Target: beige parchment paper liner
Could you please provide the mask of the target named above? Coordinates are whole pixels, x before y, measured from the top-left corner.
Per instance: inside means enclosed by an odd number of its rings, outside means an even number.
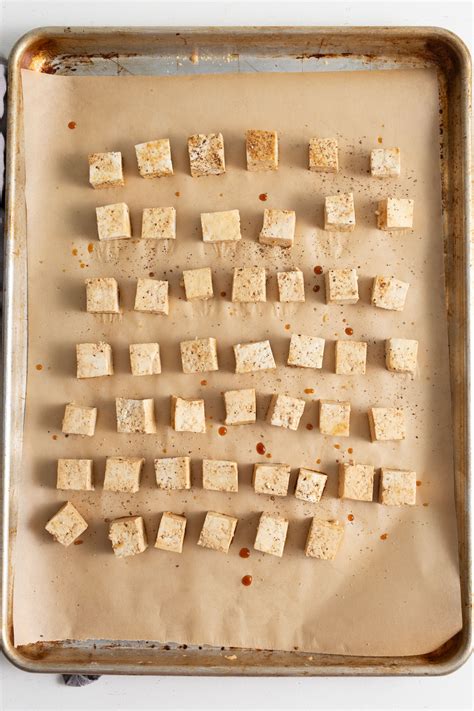
[[[452,432],[443,274],[436,74],[428,70],[346,73],[104,78],[58,77],[23,71],[28,220],[29,348],[24,454],[15,570],[14,623],[16,644],[72,638],[140,639],[345,654],[406,655],[431,651],[456,632],[461,624],[453,482]],[[417,507],[394,508],[337,499],[337,460],[414,469],[420,482]],[[104,519],[142,513],[153,544],[162,510],[186,513],[189,523],[182,556],[150,549],[128,561],[113,558]],[[139,238],[142,208],[175,205],[178,212],[178,240],[169,246],[136,240],[100,245],[96,237],[95,206],[121,201],[130,205],[134,235]],[[314,467],[329,474],[327,489],[320,505],[253,494],[250,468],[255,461],[288,462],[292,467],[292,492],[298,466]],[[190,178],[185,140],[191,133],[223,131],[228,172],[223,177]],[[115,432],[114,396],[155,397],[159,430],[156,436],[120,435]],[[306,559],[302,548],[312,514],[346,523],[344,543],[334,563]],[[273,128],[280,133],[281,164],[277,173],[250,173],[245,170],[244,133],[247,128]],[[101,490],[106,455],[146,456],[143,484],[137,495],[106,494]],[[171,138],[175,176],[150,182],[139,177],[134,154],[135,143],[161,137]],[[259,246],[257,241],[264,207],[291,208],[297,211],[297,240],[291,251]],[[75,380],[75,343],[101,340],[113,345],[116,373],[111,379]],[[391,235],[375,230],[376,199],[390,195],[415,198],[415,231],[406,235]],[[232,268],[263,263],[268,269],[268,303],[238,307],[230,302]],[[244,239],[236,246],[202,244],[199,212],[230,209],[240,208]],[[358,267],[361,301],[346,307],[325,305],[323,277],[313,274],[315,267]],[[169,395],[205,397],[209,427],[206,435],[176,434],[169,427]],[[258,389],[258,424],[217,432],[223,420],[222,390],[248,386]],[[406,407],[408,435],[403,443],[370,443],[366,412],[370,405]],[[62,548],[43,529],[45,521],[69,498],[90,523],[81,545]],[[205,375],[182,375],[178,341],[196,337],[216,336],[221,370]],[[154,484],[153,457],[189,454],[193,460],[193,488],[190,492],[161,493]],[[278,365],[276,372],[236,377],[231,345],[270,337]],[[95,192],[88,186],[88,152],[122,150],[127,184],[122,188]],[[114,276],[119,280],[123,316],[97,317],[85,313],[85,277]],[[346,377],[334,375],[334,340],[344,337],[347,326],[370,345],[366,377]],[[287,515],[291,521],[283,559],[257,554],[252,546],[261,510]],[[236,537],[227,556],[195,545],[206,511],[210,509],[238,516]],[[167,318],[133,312],[135,279],[150,274],[170,280],[170,314]],[[328,338],[323,371],[285,368],[290,332],[310,333]],[[55,491],[57,457],[92,457],[95,463],[96,491],[89,493]],[[324,195],[353,190],[358,224],[353,234],[325,233],[321,228]],[[237,459],[241,469],[239,494],[206,493],[201,486],[201,457]],[[415,379],[389,373],[384,367],[383,340],[394,335],[420,340],[419,369]],[[369,304],[369,284],[375,274],[392,274],[412,284],[403,314],[376,309]],[[350,399],[353,409],[350,438],[324,438],[317,429],[318,398]],[[263,419],[272,392],[286,392],[308,400],[298,433],[271,427]],[[339,137],[341,171],[336,177],[307,171],[307,143],[315,135]],[[64,404],[71,400],[100,408],[95,438],[66,438],[60,431]],[[129,374],[128,343],[158,340],[164,369],[160,376],[136,378]],[[182,269],[211,265],[217,298],[207,303],[186,303],[180,281]],[[368,174],[368,154],[377,145],[402,148],[401,179],[378,181]],[[299,266],[304,272],[307,299],[303,306],[276,302],[276,270]],[[263,442],[271,459],[257,455],[256,443]],[[245,561],[237,553],[244,545],[253,551]],[[240,584],[245,573],[254,576],[250,588]]]

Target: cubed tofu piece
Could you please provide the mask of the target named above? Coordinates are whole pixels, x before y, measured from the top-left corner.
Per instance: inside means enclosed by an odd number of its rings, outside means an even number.
[[[372,304],[379,308],[397,311],[403,311],[410,284],[389,276],[376,276],[373,282],[371,298]]]
[[[412,505],[416,505],[416,472],[385,468],[381,468],[380,484],[379,489],[379,500],[381,504],[393,506]]]
[[[111,541],[114,554],[118,557],[127,557],[136,555],[145,551],[148,545],[147,536],[143,518],[140,516],[129,516],[116,519],[110,522],[109,529],[109,540]]]
[[[176,457],[155,459],[154,462],[156,482],[158,488],[165,490],[189,490],[191,487],[191,478],[190,457]]]
[[[229,492],[233,493],[238,491],[238,469],[237,462],[233,461],[212,460],[204,459],[202,463],[202,467],[203,489],[222,492]]]
[[[300,468],[295,489],[295,497],[300,500],[311,503],[318,503],[321,499],[328,478],[326,474],[305,468]]]
[[[374,480],[375,470],[373,466],[356,464],[339,463],[338,492],[339,497],[353,500],[364,501],[373,501],[373,496]]]
[[[333,436],[342,436],[347,437],[350,433],[350,417],[351,407],[349,402],[343,401],[320,400],[319,423],[321,434]]]
[[[117,203],[108,205],[97,207],[96,212],[98,236],[99,240],[104,241],[127,239],[131,238],[131,227],[129,209],[125,203]]]
[[[258,130],[255,129],[246,131],[246,148],[247,170],[254,172],[269,171],[278,169],[278,135],[276,131],[268,130]]]
[[[213,288],[211,268],[207,267],[196,269],[183,271],[183,279],[186,298],[188,301],[199,300],[207,300],[213,297]]]
[[[401,171],[400,150],[397,146],[394,148],[378,148],[371,151],[370,161],[371,173],[372,177],[386,178],[399,176]]]
[[[254,388],[248,389],[232,390],[224,392],[225,410],[226,414],[225,421],[225,425],[234,425],[251,424],[256,422],[256,393]]]
[[[304,302],[305,300],[304,279],[302,270],[294,270],[296,271],[278,272],[277,275],[277,279],[279,295],[279,301],[287,303],[294,302]]]
[[[292,334],[290,341],[289,352],[287,363],[289,366],[320,369],[322,367],[325,343],[325,339],[317,337],[309,336],[298,334]]]
[[[387,231],[402,231],[412,229],[413,225],[414,199],[406,199],[388,198],[378,202],[377,226],[380,230]]]
[[[134,309],[140,312],[168,315],[169,311],[169,300],[168,296],[169,286],[169,282],[146,278],[138,278],[137,285]]]
[[[233,347],[236,363],[236,367],[235,372],[240,374],[263,370],[275,369],[276,365],[270,343],[267,339],[266,341],[243,344],[237,344]]]
[[[210,134],[199,134],[193,135],[188,138],[188,148],[191,176],[195,178],[204,176],[215,175],[219,175],[225,173],[224,139],[222,133],[212,133]]]
[[[281,394],[277,394],[272,396],[266,419],[271,425],[297,431],[305,407],[305,400]]]
[[[414,340],[397,338],[386,339],[385,346],[386,367],[389,371],[397,373],[409,373],[414,374],[417,367],[418,341]]]
[[[359,298],[357,270],[352,268],[345,268],[343,269],[330,269],[325,273],[326,299],[326,303],[345,304],[354,304],[358,302]]]
[[[334,138],[311,138],[309,145],[309,170],[317,172],[337,173],[339,168],[338,159],[338,141]]]
[[[66,502],[46,524],[45,529],[52,535],[55,540],[64,546],[68,546],[76,540],[88,527],[87,523],[71,502]]]
[[[266,301],[266,271],[264,267],[243,267],[243,268],[234,268],[232,292],[232,301],[235,303],[254,303]]]
[[[103,490],[108,491],[126,493],[136,493],[139,491],[141,474],[145,459],[141,458],[113,457],[107,457],[106,460]]]
[[[77,378],[79,379],[114,375],[112,356],[112,349],[110,345],[106,343],[101,342],[97,343],[82,343],[76,345],[77,371]]]
[[[97,408],[93,407],[77,405],[73,403],[70,403],[65,406],[65,411],[62,423],[62,433],[70,435],[94,436],[97,418]]]
[[[199,546],[225,553],[228,553],[231,544],[233,539],[238,521],[235,517],[211,511],[206,514],[204,523],[198,541]]]
[[[117,433],[129,433],[152,434],[156,434],[156,424],[154,406],[154,401],[152,398],[144,399],[132,399],[115,397],[116,407]]]
[[[225,242],[229,241],[234,242],[241,239],[240,222],[240,215],[239,210],[232,210],[207,213],[201,213],[201,221],[203,241],[207,243]]]
[[[335,354],[335,370],[336,374],[347,375],[364,375],[366,372],[367,348],[367,343],[365,342],[342,340],[344,341],[336,341]]]
[[[262,513],[260,517],[254,545],[255,550],[282,558],[288,529],[288,520],[285,518],[264,513]]]
[[[164,512],[161,518],[155,544],[155,548],[169,552],[180,553],[182,552],[186,526],[186,520],[185,516],[180,515],[169,512]]]
[[[115,314],[120,313],[119,300],[119,293],[118,284],[115,278],[110,278],[101,277],[97,278],[85,279],[86,289],[86,310],[90,313],[104,313]]]
[[[122,156],[121,152],[105,152],[103,153],[97,153],[89,154],[88,158],[89,166],[89,181],[93,188],[98,189],[116,187],[124,186],[124,181],[122,165]]]
[[[164,138],[135,145],[135,149],[139,172],[142,177],[147,178],[155,178],[169,176],[173,175],[173,168],[172,164],[170,142],[168,138]]]
[[[141,238],[152,240],[172,240],[176,239],[176,209],[173,207],[157,207],[153,208],[144,208],[142,215],[142,225]]]
[[[89,459],[58,459],[57,468],[57,481],[56,488],[60,490],[94,491],[93,478],[93,461]]]
[[[197,339],[181,342],[180,347],[182,366],[183,372],[187,374],[218,371],[217,346],[215,338],[207,338]]]
[[[259,241],[261,244],[285,247],[293,247],[295,235],[295,219],[296,221],[295,211],[279,209],[265,209],[262,229],[259,236]]]
[[[322,520],[315,517],[312,519],[306,543],[305,552],[305,556],[326,560],[333,560],[336,556],[343,539],[344,531],[344,527],[339,522]]]
[[[289,481],[290,477],[290,466],[285,464],[268,464],[258,463],[254,465],[253,474],[253,486],[256,493],[279,496],[286,496],[288,492]]]
[[[369,425],[372,441],[382,441],[403,440],[406,436],[405,413],[403,408],[386,408],[372,407],[368,412]]]
[[[354,204],[353,193],[343,193],[333,196],[328,196],[325,198],[324,223],[324,229],[330,231],[338,231],[342,232],[353,231],[356,223]]]
[[[158,343],[141,343],[139,344],[130,344],[129,348],[131,369],[131,373],[135,376],[152,375],[156,375],[161,373],[160,347]]]
[[[188,399],[172,396],[171,401],[171,426],[178,432],[206,433],[205,408],[204,399]]]

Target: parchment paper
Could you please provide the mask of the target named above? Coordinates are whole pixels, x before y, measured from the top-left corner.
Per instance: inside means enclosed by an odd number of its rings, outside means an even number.
[[[29,355],[24,454],[16,561],[14,619],[16,645],[41,640],[108,638],[377,655],[406,655],[431,651],[459,630],[461,624],[453,482],[447,334],[444,302],[436,75],[428,70],[318,74],[89,78],[23,73],[29,256]],[[400,508],[337,499],[337,461],[350,461],[417,470],[417,507]],[[186,513],[188,525],[182,556],[153,549],[127,561],[114,558],[107,537],[107,519],[130,514],[143,514],[152,544],[162,510]],[[138,238],[143,207],[177,206],[177,242],[169,247],[137,240],[101,245],[96,238],[95,206],[120,201],[130,205],[134,235]],[[291,493],[299,466],[315,467],[330,476],[320,505],[253,494],[250,468],[255,461],[287,462],[292,465]],[[191,133],[223,131],[228,172],[223,177],[190,178],[185,139]],[[114,396],[155,397],[159,430],[157,436],[119,435],[115,429]],[[344,543],[334,563],[305,558],[303,550],[310,519],[314,514],[346,523]],[[137,495],[106,494],[101,490],[106,455],[146,456],[143,485]],[[281,162],[277,173],[250,173],[245,170],[244,131],[249,128],[271,128],[279,131]],[[147,182],[138,175],[134,153],[135,143],[162,137],[171,138],[175,176]],[[296,209],[297,243],[289,252],[257,245],[264,207]],[[238,307],[230,302],[232,268],[248,264],[264,264],[268,270],[268,303]],[[323,277],[313,274],[315,267],[357,267],[360,277],[360,303],[346,307],[325,305]],[[103,340],[113,345],[116,375],[80,382],[75,377],[75,343]],[[394,236],[375,229],[376,199],[390,195],[415,198],[415,232]],[[170,394],[205,397],[209,427],[207,435],[177,434],[169,428]],[[91,316],[85,312],[85,277],[114,275],[119,282],[124,313],[118,317]],[[217,434],[224,417],[222,390],[252,386],[258,391],[258,424],[231,428],[224,437]],[[179,341],[194,337],[216,336],[221,370],[215,374],[183,375],[180,368]],[[366,411],[371,405],[406,407],[408,435],[403,443],[370,443]],[[240,208],[244,239],[237,245],[205,245],[201,238],[199,213]],[[45,521],[69,498],[90,523],[81,544],[64,550],[44,530]],[[190,492],[161,493],[154,484],[153,457],[189,454],[193,460],[193,488]],[[122,188],[95,192],[88,184],[88,152],[122,150],[127,184]],[[275,373],[236,376],[231,346],[236,343],[270,338],[278,366]],[[212,509],[239,517],[236,537],[227,556],[195,545],[206,511]],[[287,514],[291,523],[283,559],[262,555],[252,548],[260,511]],[[334,374],[334,340],[345,337],[347,326],[369,343],[367,376],[345,377]],[[92,457],[96,467],[96,491],[88,493],[55,491],[57,457]],[[312,333],[328,339],[323,371],[285,368],[290,332]],[[170,280],[170,315],[165,317],[132,312],[136,279],[150,274]],[[238,495],[202,491],[199,459],[206,457],[236,459],[241,469]],[[322,229],[324,195],[354,190],[358,226],[352,234],[325,233]],[[271,427],[262,419],[273,391],[305,397],[308,404],[298,433]],[[384,367],[383,340],[394,335],[420,341],[419,370],[415,379],[390,373]],[[369,302],[370,282],[375,274],[391,274],[412,284],[403,314],[376,309]],[[321,437],[317,427],[318,398],[349,399],[353,405],[350,438]],[[337,176],[309,173],[306,146],[313,135],[339,137],[341,170]],[[100,408],[95,438],[64,437],[60,429],[65,402],[74,401]],[[128,343],[151,340],[161,344],[163,373],[154,377],[132,377],[129,372]],[[187,303],[180,282],[182,269],[211,265],[217,297],[208,303]],[[368,152],[375,146],[400,146],[403,166],[400,180],[377,181],[368,174]],[[305,273],[306,304],[279,304],[276,300],[276,270],[300,266]],[[256,444],[262,441],[271,459],[257,455]],[[240,584],[245,573],[254,576],[250,588]],[[249,560],[238,556],[242,546],[252,549]]]

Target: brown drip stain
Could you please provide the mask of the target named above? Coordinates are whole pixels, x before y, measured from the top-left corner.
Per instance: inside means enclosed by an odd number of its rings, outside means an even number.
[[[79,249],[76,248],[72,249],[72,254],[73,256],[77,256],[78,252],[78,250]]]
[[[221,436],[223,436],[227,434],[227,428],[223,426],[220,426],[218,430],[218,434]]]
[[[200,381],[201,386],[206,386],[208,383],[208,381],[204,379]]]
[[[314,394],[314,389],[312,388],[306,388],[305,390],[304,388],[304,393],[309,394]]]
[[[35,365],[36,370],[41,371],[43,369],[43,365],[41,364],[36,364],[36,367]]]
[[[79,545],[83,544],[83,540],[82,540],[78,539],[80,540],[75,540],[74,543],[74,545]]]
[[[250,586],[252,583],[252,576],[250,575],[247,575],[243,576],[241,581],[244,586]]]
[[[352,514],[348,514],[347,519],[352,522],[354,519],[354,515]]]
[[[353,448],[351,447],[349,447],[347,451],[350,454],[354,453],[353,452]]]
[[[340,449],[340,444],[334,444],[334,448],[336,449]]]
[[[352,328],[351,327],[347,327],[345,330],[346,335],[350,336],[353,335],[354,332]]]
[[[291,324],[285,324],[284,328],[286,329],[284,330],[290,330],[291,326]]]
[[[270,459],[272,458],[272,454],[271,453],[267,453],[266,456],[266,458]]]
[[[176,191],[175,194],[176,197],[180,197],[180,192],[178,191]]]
[[[244,547],[245,548],[241,548],[239,552],[239,556],[242,558],[249,558],[250,554],[250,550],[248,548]]]
[[[259,196],[259,200],[262,201],[267,201],[268,197],[268,194],[266,193],[261,193]]]
[[[428,507],[429,505],[429,504],[425,502],[424,504],[423,502],[423,506],[425,507]]]
[[[151,277],[151,278],[155,276],[155,273],[153,272],[149,272],[149,277]]]
[[[92,253],[94,250],[94,245],[91,243],[89,243],[87,248],[89,253]]]
[[[388,533],[383,533],[382,535],[381,533],[380,539],[384,541],[387,540],[388,536]]]
[[[313,425],[310,423],[309,422],[306,426],[306,429],[309,430],[313,430]]]
[[[74,121],[70,121],[68,124],[68,128],[72,130],[76,128],[77,126],[76,122]]]
[[[85,268],[86,266],[86,264],[81,262],[80,264],[80,268]]]
[[[223,290],[220,294],[222,298],[225,298],[227,295],[228,294],[224,291]]]
[[[319,457],[316,461],[317,464],[320,464],[321,463],[321,459]]]
[[[417,487],[421,486],[422,482],[419,480],[416,481],[416,485]]]
[[[320,275],[323,273],[323,269],[322,266],[318,265],[314,267],[314,270],[313,270],[316,275]]]
[[[319,285],[315,285],[314,287],[313,285],[313,292],[317,292],[316,293],[320,291],[320,287]]]
[[[383,140],[383,139],[380,135],[377,140],[379,144],[382,144]]]
[[[258,444],[257,442],[256,449],[257,453],[261,455],[264,455],[266,451],[265,445],[261,442],[259,442]]]
[[[52,434],[52,439],[55,440],[59,439],[58,438],[58,436],[54,434],[53,436]]]

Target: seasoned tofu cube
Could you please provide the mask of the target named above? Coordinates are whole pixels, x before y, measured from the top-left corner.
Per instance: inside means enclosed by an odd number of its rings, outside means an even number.
[[[240,374],[263,370],[275,369],[276,365],[270,343],[267,339],[266,341],[243,344],[237,344],[233,347],[236,363],[236,367],[235,372]]]
[[[335,558],[342,541],[344,533],[344,527],[338,521],[329,521],[318,519],[314,517],[311,523],[306,543],[305,552],[305,556],[326,560],[331,560]]]
[[[57,483],[56,488],[61,490],[94,491],[93,480],[93,461],[89,459],[58,459],[57,468]]]
[[[171,401],[171,426],[178,432],[206,433],[205,410],[204,399],[199,399],[193,400],[172,396]]]
[[[292,334],[290,341],[289,352],[287,363],[290,366],[321,369],[322,367],[325,343],[325,339],[317,337],[309,336],[298,334]]]
[[[246,131],[246,148],[247,170],[255,172],[274,170],[278,170],[278,135],[276,131],[266,130],[257,130],[255,129]]]
[[[277,279],[280,302],[305,302],[304,281],[303,272],[299,270],[283,272],[277,272]]]
[[[207,267],[196,269],[183,271],[183,276],[186,299],[189,301],[196,300],[206,300],[213,297],[213,288],[211,268]]]
[[[111,457],[107,457],[106,460],[103,490],[108,491],[126,493],[135,493],[139,491],[141,473],[145,460],[141,458]]]
[[[180,347],[182,366],[183,372],[187,374],[217,371],[218,367],[216,340],[215,338],[204,338],[180,342]]]
[[[349,499],[361,501],[373,501],[373,496],[374,480],[375,470],[373,466],[367,465],[339,463],[338,493],[339,497]]]
[[[165,240],[176,239],[176,209],[173,207],[157,207],[153,208],[144,208],[142,215],[142,226],[141,239]]]
[[[282,557],[286,540],[288,525],[288,520],[285,518],[264,513],[262,513],[260,517],[254,545],[254,549],[274,556]]]
[[[380,276],[376,276],[373,282],[371,298],[372,304],[379,308],[398,311],[403,311],[409,286],[409,283],[404,282],[393,277]]]
[[[295,232],[295,211],[278,209],[265,209],[262,229],[259,236],[259,243],[267,245],[273,245],[283,247],[290,247],[294,244]]]
[[[239,210],[222,211],[207,213],[201,213],[201,221],[203,241],[211,243],[231,241],[237,241],[241,239],[240,224],[240,215]]]
[[[159,488],[165,490],[189,490],[191,487],[190,457],[184,457],[162,458],[154,460],[156,483]]]
[[[171,155],[170,142],[168,138],[164,138],[135,145],[135,149],[139,172],[142,177],[147,178],[155,178],[173,175],[173,169]]]
[[[186,520],[185,516],[179,515],[169,512],[164,512],[161,518],[155,544],[155,548],[171,552],[178,553],[182,552],[186,526]]]
[[[351,407],[349,402],[343,401],[320,400],[320,417],[319,424],[321,434],[333,436],[349,436],[350,430],[350,415]]]
[[[253,474],[253,486],[256,493],[279,496],[286,496],[288,492],[289,481],[290,477],[290,466],[285,464],[262,464],[258,463],[254,465]]]
[[[52,535],[55,540],[64,546],[68,546],[76,540],[88,527],[87,523],[71,502],[66,502],[46,524],[45,529]]]
[[[416,472],[385,468],[381,468],[379,495],[379,500],[381,504],[393,506],[412,505],[416,505]]]
[[[401,171],[400,158],[400,149],[396,147],[394,148],[378,148],[372,150],[370,160],[371,174],[373,177],[386,178],[399,176]]]
[[[137,555],[145,551],[148,545],[147,536],[143,518],[140,516],[129,516],[116,519],[110,522],[109,529],[109,540],[111,541],[114,554],[118,557],[125,557]]]
[[[106,343],[100,342],[98,343],[82,343],[76,345],[77,371],[77,378],[79,379],[114,375],[114,371],[113,367],[111,346]]]
[[[136,376],[161,374],[160,348],[158,343],[141,343],[139,344],[130,344],[129,348],[131,369],[132,375]]]
[[[266,271],[264,267],[245,267],[243,268],[235,268],[233,276],[232,301],[236,303],[254,303],[266,301]]]
[[[233,539],[238,521],[235,517],[211,511],[206,514],[204,523],[198,541],[199,546],[225,553],[228,553],[231,543]]]
[[[96,212],[98,236],[99,240],[104,241],[118,240],[131,238],[131,227],[129,209],[125,203],[117,203],[108,205],[97,207]]]
[[[404,199],[388,198],[383,200],[379,201],[378,206],[377,225],[380,230],[389,231],[400,231],[412,229],[413,225],[414,199]]]
[[[369,425],[372,441],[383,441],[402,440],[406,437],[405,414],[403,408],[386,408],[372,407],[368,412]]]
[[[295,489],[295,496],[297,499],[311,503],[318,503],[321,498],[328,478],[326,474],[305,468],[300,468]]]
[[[333,196],[327,196],[325,199],[325,204],[324,219],[325,217],[324,229],[330,231],[353,231],[356,223],[355,216],[353,193],[343,193]]]
[[[119,397],[115,397],[116,407],[117,433],[129,433],[152,434],[156,434],[156,424],[154,406],[154,401],[152,398],[144,399],[130,399]]]
[[[211,175],[219,175],[225,173],[224,139],[222,133],[213,133],[209,134],[199,134],[193,135],[188,138],[188,149],[190,165],[191,177],[199,177]]]
[[[272,396],[266,419],[272,425],[296,431],[298,429],[299,423],[304,411],[305,405],[305,401],[301,399],[281,394],[277,394]]]
[[[225,409],[226,413],[225,422],[226,425],[232,425],[251,424],[256,422],[256,396],[255,389],[252,388],[248,389],[232,390],[224,392]]]
[[[203,459],[202,466],[203,489],[222,492],[238,492],[238,469],[237,462],[233,461],[226,461]]]
[[[120,313],[119,300],[119,291],[117,282],[115,278],[108,278],[103,277],[99,278],[91,278],[85,280],[86,288],[86,308],[88,313],[108,313],[113,314]]]
[[[309,145],[309,170],[317,172],[337,173],[339,168],[338,161],[338,141],[334,138],[311,138]]]
[[[97,408],[77,405],[73,403],[68,403],[65,408],[65,411],[62,423],[62,433],[72,435],[94,436],[97,418]]]
[[[356,269],[350,268],[342,269],[331,269],[327,271],[325,275],[326,295],[326,302],[338,304],[353,304],[357,303],[359,299],[358,284],[358,277]]]
[[[137,285],[134,309],[140,312],[145,312],[168,315],[169,311],[169,302],[168,295],[169,285],[168,281],[163,281],[146,278],[138,278]]]
[[[367,342],[351,341],[345,340],[343,341],[336,341],[335,356],[335,370],[336,374],[349,375],[364,375],[366,372],[367,346]]]
[[[418,340],[414,340],[397,338],[386,339],[385,346],[386,367],[390,371],[400,373],[409,373],[414,374],[417,366]]]
[[[98,189],[123,186],[124,180],[122,166],[122,156],[121,152],[106,152],[104,153],[97,153],[89,154],[88,158],[89,166],[89,181],[93,188]]]

